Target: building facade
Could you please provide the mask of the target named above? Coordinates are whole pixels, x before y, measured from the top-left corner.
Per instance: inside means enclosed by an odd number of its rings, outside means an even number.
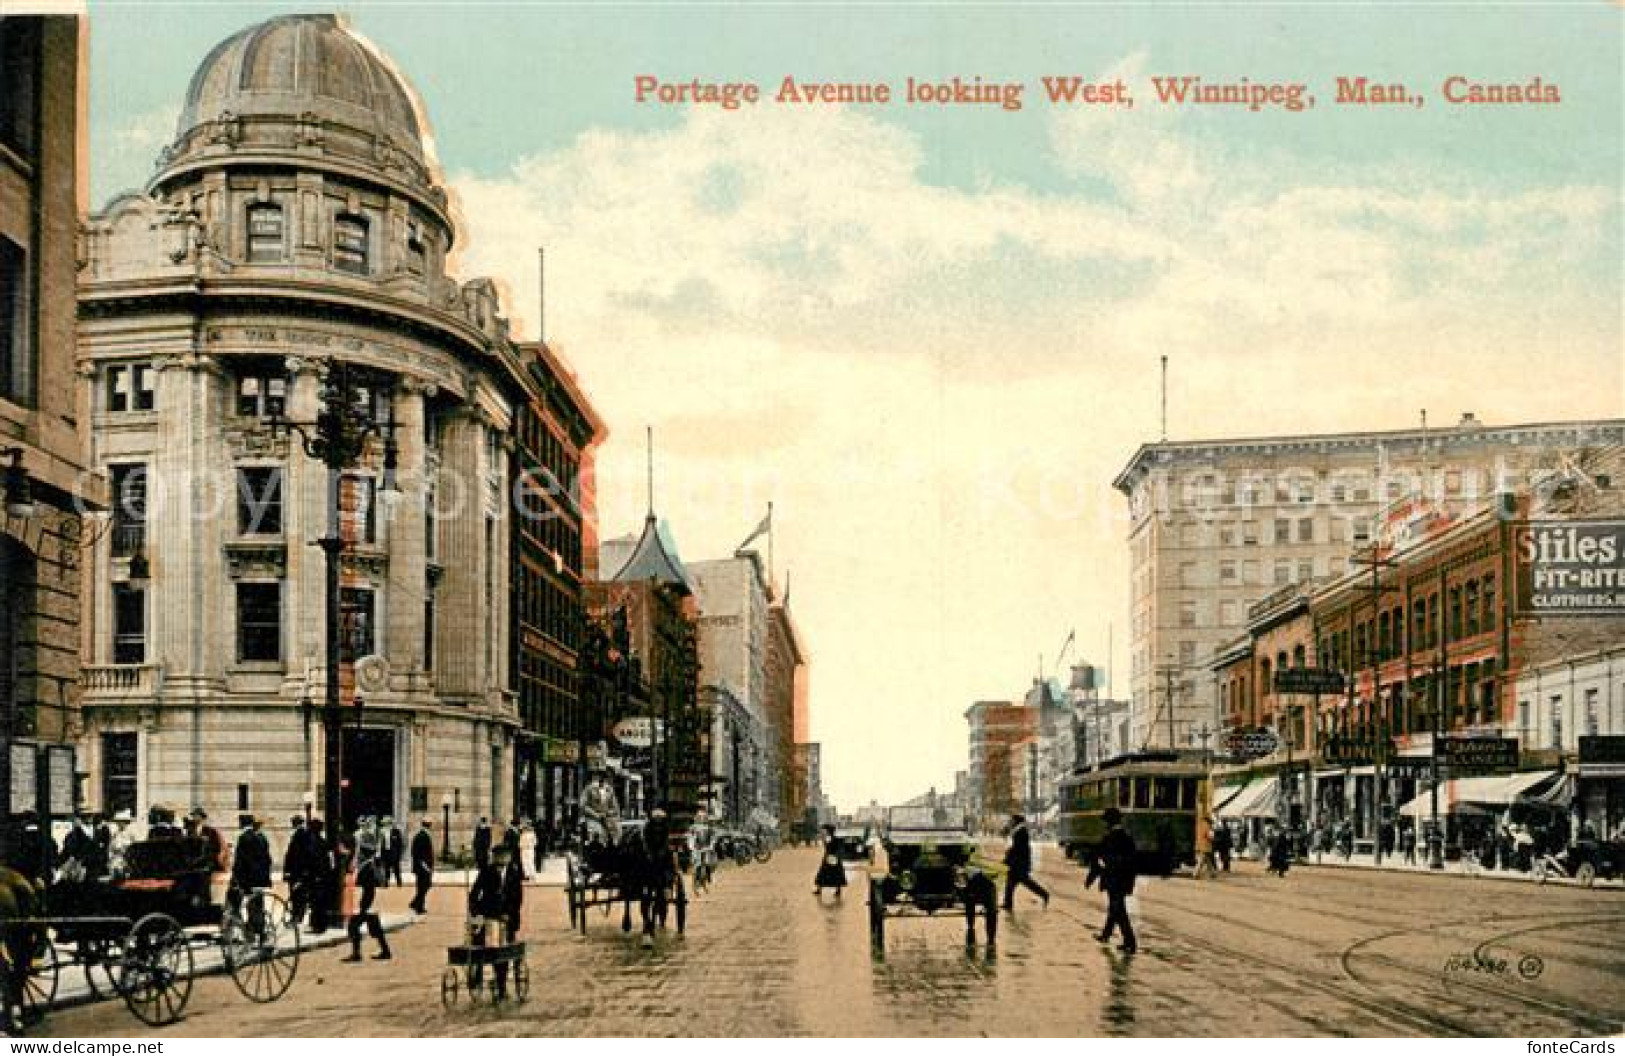
[[[72,751],[80,731],[80,673],[83,641],[80,603],[85,547],[105,525],[106,481],[88,470],[84,455],[88,428],[74,374],[76,238],[80,201],[80,167],[82,24],[78,18],[7,15],[0,23],[0,242],[0,477],[5,503],[0,525],[0,717],[0,787],[8,790],[7,818],[29,811],[60,817],[74,811],[85,762]],[[0,852],[13,853],[8,825]]]
[[[322,699],[327,664],[339,665],[345,714],[341,747],[345,822],[361,814],[440,815],[466,835],[477,816],[502,817],[514,810],[514,746],[522,722],[511,667],[510,451],[516,410],[529,399],[527,358],[511,337],[491,280],[456,281],[445,269],[456,234],[445,190],[427,160],[418,108],[405,82],[377,52],[330,15],[285,15],[247,28],[213,48],[192,78],[173,140],[144,192],[119,196],[90,220],[79,281],[81,398],[93,427],[91,463],[112,481],[113,528],[92,550],[83,741],[93,801],[105,810],[200,805],[219,818],[257,810],[279,819],[324,802]],[[340,415],[365,425],[365,446],[337,470],[317,458],[322,422]],[[324,535],[340,541],[339,655],[327,655],[323,551],[309,543]]]
[[[806,661],[796,624],[785,600],[774,597],[769,606],[764,708],[768,738],[770,780],[776,786],[770,807],[782,833],[788,835],[790,825],[803,817],[807,806],[806,784],[797,773],[795,732],[799,697],[805,709]]]
[[[1218,727],[1220,707],[1214,682],[1205,675],[1209,656],[1244,629],[1248,607],[1281,586],[1318,577],[1342,575],[1355,548],[1371,542],[1374,519],[1395,500],[1421,496],[1448,514],[1471,508],[1496,493],[1528,482],[1532,471],[1561,454],[1592,444],[1617,442],[1625,428],[1618,420],[1489,427],[1467,413],[1454,427],[1234,440],[1162,442],[1142,445],[1113,483],[1129,506],[1132,739],[1138,745],[1183,748],[1203,725]]]
[[[970,730],[966,788],[969,811],[981,832],[999,832],[1011,813],[1026,812],[1036,779],[1040,710],[1023,704],[1000,701],[979,701],[964,713]]]
[[[542,342],[520,346],[526,364],[524,396],[516,405],[511,463],[514,516],[512,528],[511,661],[521,722],[516,745],[514,802],[518,813],[556,828],[563,823],[564,806],[573,795],[579,752],[590,718],[583,707],[582,652],[586,624],[584,595],[586,540],[595,538],[595,497],[590,487],[595,448],[605,429],[563,360]]]
[[[739,805],[744,819],[781,816],[778,745],[781,737],[770,721],[768,695],[768,645],[772,596],[762,559],[753,551],[745,551],[728,558],[694,562],[688,568],[700,606],[699,643],[703,683],[725,689],[743,709],[748,719],[731,730],[718,727],[712,734],[717,746],[741,736],[741,752],[730,765],[744,764],[739,781]],[[713,722],[726,722],[725,714],[715,713]]]

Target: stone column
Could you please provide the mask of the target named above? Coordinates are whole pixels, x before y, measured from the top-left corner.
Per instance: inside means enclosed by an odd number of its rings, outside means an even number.
[[[484,477],[482,463],[483,428],[476,414],[464,410],[448,416],[445,424],[439,487],[438,552],[446,572],[437,596],[437,634],[436,685],[442,696],[473,698],[484,692],[481,678],[486,648],[484,610],[487,573],[484,564]]]
[[[399,485],[402,493],[388,517],[389,560],[385,607],[387,622],[383,638],[385,655],[395,673],[420,672],[424,669],[423,624],[426,583],[426,525],[427,468],[423,426],[425,395],[434,390],[412,379],[403,379],[394,397]]]

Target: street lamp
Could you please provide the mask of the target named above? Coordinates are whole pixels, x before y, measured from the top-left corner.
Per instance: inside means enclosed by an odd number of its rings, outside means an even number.
[[[315,542],[325,554],[326,624],[325,628],[324,777],[324,812],[335,837],[342,823],[342,714],[340,700],[340,565],[345,544],[340,523],[340,492],[343,473],[362,456],[371,437],[384,438],[382,494],[391,498],[399,491],[396,479],[398,454],[393,413],[384,424],[373,421],[369,404],[378,380],[377,373],[340,360],[327,359],[318,368],[322,378],[322,405],[315,422],[295,422],[277,414],[269,420],[273,437],[296,433],[307,456],[324,464],[328,471],[328,534]]]

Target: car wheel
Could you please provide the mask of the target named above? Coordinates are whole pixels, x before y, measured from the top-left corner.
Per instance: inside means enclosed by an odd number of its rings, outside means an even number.
[[[1595,865],[1590,862],[1584,862],[1577,868],[1575,876],[1581,886],[1589,888],[1594,885],[1597,872]]]

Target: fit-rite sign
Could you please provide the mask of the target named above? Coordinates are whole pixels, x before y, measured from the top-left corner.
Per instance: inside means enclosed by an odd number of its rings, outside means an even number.
[[[1514,559],[1516,568],[1517,604],[1519,615],[1625,615],[1625,521],[1617,520],[1527,522],[1514,529]]]

